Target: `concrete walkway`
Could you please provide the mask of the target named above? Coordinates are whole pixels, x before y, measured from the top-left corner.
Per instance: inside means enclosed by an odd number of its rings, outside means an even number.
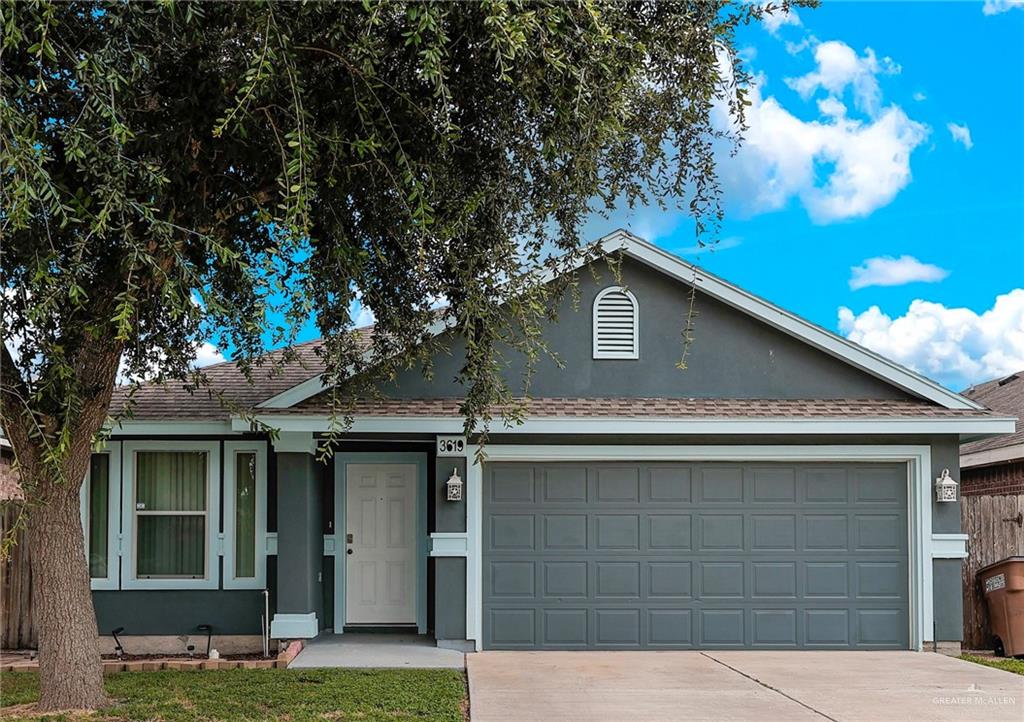
[[[631,720],[893,720],[1015,720],[1024,720],[1024,677],[932,653],[896,652],[483,652],[467,656],[472,722],[551,720],[585,720],[592,722]]]
[[[324,635],[309,641],[289,667],[298,668],[440,668],[465,669],[465,655],[461,652],[436,647],[433,639],[426,636],[390,634],[349,633],[341,635]]]

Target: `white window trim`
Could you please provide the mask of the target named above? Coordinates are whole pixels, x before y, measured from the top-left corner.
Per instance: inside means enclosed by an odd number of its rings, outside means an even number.
[[[94,590],[117,590],[119,581],[120,547],[121,456],[121,442],[112,441],[101,451],[92,453],[105,454],[109,456],[108,477],[108,496],[107,575],[103,577],[90,577],[90,587]],[[91,461],[80,491],[80,504],[85,553],[88,565],[90,531],[89,500],[91,489]]]
[[[565,446],[491,445],[485,448],[486,462],[501,461],[713,461],[791,461],[795,462],[832,461],[904,461],[908,467],[909,601],[910,648],[920,651],[934,636],[933,560],[935,543],[932,532],[932,475],[930,446],[921,445],[845,445],[655,446]],[[475,460],[480,447],[475,447],[468,452],[466,490],[468,542],[466,620],[467,638],[473,640],[477,651],[483,650],[482,539],[483,497],[483,469]]]
[[[226,441],[224,445],[224,535],[223,568],[224,572],[223,587],[227,589],[263,589],[266,585],[267,534],[266,530],[267,504],[267,443],[260,441]],[[235,524],[236,456],[240,453],[252,453],[256,455],[255,554],[255,577],[235,577],[235,553],[236,533]]]
[[[144,590],[218,589],[219,585],[219,566],[218,561],[220,546],[218,542],[220,510],[220,442],[147,440],[147,441],[122,441],[125,461],[122,470],[122,493],[121,497],[123,545],[121,571],[121,588],[128,590]],[[134,506],[136,457],[137,453],[149,451],[207,452],[206,562],[205,577],[198,579],[172,578],[137,578],[135,564],[136,555],[135,514]]]
[[[639,307],[636,297],[627,288],[619,286],[610,286],[599,292],[595,298],[592,308],[592,346],[594,359],[606,359],[635,360],[639,358]],[[614,293],[624,294],[632,304],[633,312],[633,347],[631,352],[617,352],[599,351],[598,342],[598,306],[604,297]]]

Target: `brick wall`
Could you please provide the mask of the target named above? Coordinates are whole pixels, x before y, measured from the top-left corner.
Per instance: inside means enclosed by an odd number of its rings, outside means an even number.
[[[961,469],[960,490],[962,495],[983,495],[1024,494],[1024,461],[1015,462],[983,467]]]

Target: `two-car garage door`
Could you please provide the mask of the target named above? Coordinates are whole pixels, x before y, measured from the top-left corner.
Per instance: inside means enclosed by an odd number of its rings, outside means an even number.
[[[908,585],[907,468],[904,464],[656,463],[501,463],[485,465],[483,535],[483,630],[486,649],[753,648],[903,648],[909,648]]]

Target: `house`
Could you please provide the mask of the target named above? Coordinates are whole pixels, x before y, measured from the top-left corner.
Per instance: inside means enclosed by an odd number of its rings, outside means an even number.
[[[964,392],[964,396],[1005,415],[1019,417],[1014,433],[964,443],[961,448],[960,464],[962,469],[961,492],[965,494],[1024,494],[1024,421],[1019,420],[1024,417],[1024,369],[1016,373],[973,386]]]
[[[973,649],[992,649],[998,647],[991,627],[984,590],[978,579],[978,571],[988,565],[1009,557],[1024,553],[1024,422],[1018,420],[1015,433],[963,443],[960,452],[962,505],[961,510],[962,531],[969,535],[968,556],[963,567],[964,593],[964,644]],[[965,396],[1003,415],[1024,417],[1024,370],[973,386],[963,392]]]
[[[96,454],[82,497],[98,626],[104,639],[118,627],[129,651],[146,646],[178,647],[208,625],[220,650],[258,645],[265,603],[269,605],[273,638],[311,638],[327,632],[385,626],[432,633],[439,645],[463,649],[958,649],[962,631],[959,565],[965,553],[958,502],[937,502],[933,484],[945,468],[957,477],[959,443],[1013,431],[1014,421],[721,280],[623,230],[598,241],[621,257],[621,284],[602,267],[579,275],[582,298],[578,313],[567,298],[548,340],[565,365],[543,362],[534,375],[525,423],[493,429],[480,465],[475,438],[464,438],[455,375],[461,361],[459,340],[436,359],[433,382],[412,369],[387,386],[387,399],[358,404],[345,442],[327,464],[313,453],[330,422],[314,342],[298,346],[298,359],[283,372],[248,385],[231,363],[206,368],[213,385],[280,433],[271,439],[203,393],[168,387],[142,387],[132,419],[120,422],[103,454]],[[692,287],[697,315],[687,369],[677,368]],[[519,384],[521,367],[511,362],[507,378]]]

